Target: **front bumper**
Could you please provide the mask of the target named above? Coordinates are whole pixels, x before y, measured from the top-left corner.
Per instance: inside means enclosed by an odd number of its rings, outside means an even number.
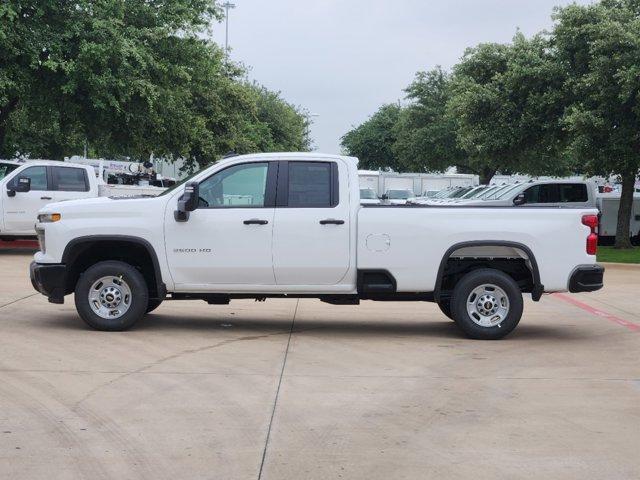
[[[62,304],[64,302],[66,275],[66,265],[60,264],[39,264],[35,262],[31,262],[30,267],[30,279],[35,290],[48,297],[49,302]]]
[[[597,265],[583,265],[585,266],[580,266],[575,269],[572,274],[569,281],[569,291],[573,293],[582,292],[590,292],[598,290],[603,287],[603,283],[604,267]]]

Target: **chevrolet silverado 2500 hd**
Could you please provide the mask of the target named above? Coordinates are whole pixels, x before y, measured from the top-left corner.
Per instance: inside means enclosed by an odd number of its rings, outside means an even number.
[[[121,199],[101,198],[50,204],[40,211],[36,227],[41,247],[30,267],[33,286],[53,303],[62,303],[65,295],[75,293],[76,310],[89,326],[103,330],[125,330],[165,300],[201,299],[213,304],[225,304],[236,298],[315,297],[332,304],[357,304],[361,300],[406,300],[435,302],[470,338],[499,339],[513,330],[522,316],[524,292],[537,301],[544,292],[597,290],[602,287],[603,269],[595,263],[597,239],[597,210],[589,208],[499,208],[360,204],[357,159],[332,155],[286,153],[238,156],[222,160],[157,197]]]

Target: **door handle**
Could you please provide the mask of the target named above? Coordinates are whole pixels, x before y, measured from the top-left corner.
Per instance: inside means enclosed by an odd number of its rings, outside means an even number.
[[[321,220],[318,222],[322,225],[332,224],[337,225],[341,225],[345,223],[345,221],[344,220],[334,219],[323,219],[325,220]]]
[[[248,219],[250,220],[245,220],[242,222],[246,225],[264,225],[268,224],[268,221],[267,220],[255,219]]]
[[[39,198],[42,200],[52,200],[52,197],[47,196],[43,196]]]

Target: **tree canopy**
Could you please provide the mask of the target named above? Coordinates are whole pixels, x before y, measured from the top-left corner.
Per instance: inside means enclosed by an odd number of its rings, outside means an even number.
[[[283,100],[280,95],[245,81],[242,69],[226,60],[221,48],[205,38],[209,26],[221,17],[219,6],[212,0],[175,0],[168,2],[157,0],[79,0],[75,2],[8,0],[0,4],[0,155],[10,156],[18,152],[49,158],[59,158],[82,151],[86,142],[91,153],[98,156],[122,156],[145,158],[152,154],[169,158],[181,157],[192,163],[203,164],[230,150],[241,152],[294,148],[307,149],[308,143],[305,113]]]
[[[572,173],[609,176],[618,174],[623,182],[616,240],[617,247],[629,247],[629,226],[634,185],[640,166],[640,0],[603,0],[590,5],[571,5],[554,10],[554,29],[528,38],[518,32],[509,44],[484,43],[468,49],[449,73],[437,68],[429,72],[419,72],[414,81],[406,90],[405,104],[394,111],[397,121],[376,122],[381,110],[368,121],[343,136],[343,146],[347,153],[358,155],[365,164],[402,171],[440,171],[455,165],[460,171],[479,173],[482,183],[487,183],[496,172],[538,175],[561,175]],[[377,125],[375,139],[385,139],[386,157],[372,156],[367,144],[352,141],[356,133]]]

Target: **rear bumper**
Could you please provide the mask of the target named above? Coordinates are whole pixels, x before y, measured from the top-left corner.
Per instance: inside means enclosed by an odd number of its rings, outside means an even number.
[[[573,293],[582,292],[590,292],[598,290],[603,287],[603,281],[604,267],[597,265],[583,265],[585,266],[580,266],[575,269],[572,274],[569,281],[569,291]]]
[[[64,303],[66,272],[66,265],[60,264],[39,264],[35,262],[31,262],[30,267],[30,279],[35,290],[48,297],[50,303]]]

